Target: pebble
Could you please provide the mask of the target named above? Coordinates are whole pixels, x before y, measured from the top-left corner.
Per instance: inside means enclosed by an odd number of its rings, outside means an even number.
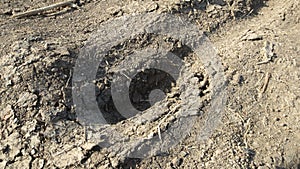
[[[31,136],[30,141],[30,146],[33,147],[38,147],[40,143],[40,137],[37,135],[33,135],[35,136]]]
[[[243,81],[243,76],[239,74],[235,74],[234,76],[233,74],[233,78],[231,82],[233,85],[238,85],[242,83]]]
[[[257,32],[250,31],[248,32],[247,32],[241,40],[244,41],[249,40],[247,41],[251,41],[262,40],[263,38],[263,36],[256,33]]]
[[[19,12],[23,11],[19,8],[14,8],[13,11],[13,13]]]
[[[260,166],[256,169],[269,169],[269,167],[265,166]]]
[[[220,155],[223,151],[221,149],[217,149],[215,152],[216,157],[217,156]]]
[[[33,148],[30,153],[31,155],[35,155],[36,154],[36,150]]]
[[[33,121],[26,121],[24,125],[21,127],[21,132],[22,130],[25,134],[25,132],[27,133],[23,136],[26,138],[30,137],[31,136],[31,132],[33,132],[36,128],[37,124],[37,120],[35,119],[31,120]]]
[[[53,161],[58,168],[66,168],[68,165],[78,163],[84,158],[84,155],[81,149],[82,148],[73,148],[73,149],[66,151],[59,149],[61,150],[55,150],[60,152],[55,152],[58,154],[52,157],[54,158]],[[72,145],[65,145],[65,148],[63,149],[67,150],[67,147],[72,147]]]
[[[119,160],[116,158],[112,159],[111,160],[111,164],[113,168],[117,168],[117,167],[119,164]]]
[[[157,3],[152,3],[148,5],[147,8],[147,12],[152,12],[158,9],[159,7]]]
[[[2,116],[0,116],[2,120],[6,121],[7,120],[13,116],[14,114],[14,112],[11,105],[7,105],[5,109],[0,112],[0,115]]]
[[[97,143],[91,142],[87,142],[82,145],[80,146],[85,150],[91,150],[95,145],[96,147]]]
[[[153,138],[155,134],[154,132],[150,132],[150,134],[146,137],[149,139]]]
[[[17,102],[19,106],[24,107],[29,107],[29,106],[33,107],[35,106],[37,102],[37,97],[38,99],[37,95],[36,95],[32,93],[26,92],[22,92],[24,93],[21,93],[19,98]]]
[[[62,56],[69,56],[70,55],[69,50],[65,47],[59,47],[57,48],[56,48],[54,52],[61,55]]]
[[[181,151],[179,155],[181,156],[179,157],[185,157],[189,154],[187,152],[183,151]]]
[[[123,14],[122,9],[118,7],[117,8],[111,7],[113,8],[107,9],[110,11],[110,15],[117,16],[119,16]]]
[[[206,7],[206,12],[209,13],[213,13],[214,14],[218,13],[218,9],[222,9],[223,8],[219,5],[208,5],[207,9]]]
[[[9,87],[9,86],[13,86],[13,84],[12,80],[7,80],[6,82],[6,86]]]
[[[12,15],[13,12],[11,8],[7,8],[3,10],[2,13],[4,15]]]
[[[44,162],[45,164],[44,159],[37,159],[39,158],[35,159],[32,163],[32,168],[38,169],[42,169],[44,166]]]
[[[283,127],[287,127],[287,124],[286,123],[282,123],[281,126]]]

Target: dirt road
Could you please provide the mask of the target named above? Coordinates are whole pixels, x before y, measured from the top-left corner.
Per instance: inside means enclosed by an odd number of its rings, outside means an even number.
[[[81,0],[76,7],[60,7],[35,16],[27,16],[23,18],[13,18],[15,14],[53,4],[59,1],[11,1],[5,0],[0,2],[0,58],[0,139],[0,168],[203,168],[300,168],[300,57],[300,5],[298,0],[277,1],[273,0],[233,0],[183,1],[178,0],[152,1],[133,1],[129,0],[119,1],[109,1]],[[78,118],[78,114],[72,98],[72,81],[74,66],[82,48],[101,26],[107,22],[123,16],[142,14],[161,14],[165,13],[188,18],[208,37],[215,48],[224,68],[227,96],[227,100],[220,123],[209,138],[199,142],[198,138],[205,120],[195,116],[196,122],[185,138],[165,153],[144,159],[127,158],[100,146],[97,142],[87,140],[87,129]],[[210,104],[211,77],[206,74],[202,63],[181,47],[178,41],[154,36],[142,35],[128,40],[121,49],[113,48],[107,60],[111,65],[119,65],[115,60],[122,56],[128,56],[134,48],[141,49],[158,44],[190,58],[185,60],[186,70],[199,79],[195,85],[203,84],[207,76],[208,82],[196,89],[192,89],[201,100],[201,112],[205,114]],[[116,129],[125,133],[132,138],[151,134],[158,135],[158,125],[166,129],[177,117],[170,115],[161,124],[158,117],[145,125],[131,126],[132,122],[121,117],[112,103],[111,95],[106,93],[110,83],[109,73],[99,74],[95,82],[98,105],[106,112],[105,116]],[[168,97],[159,103],[170,105],[163,113],[176,112],[187,97],[179,101],[179,93],[184,94],[180,87],[185,82],[184,78],[175,86],[169,86]],[[137,105],[138,109],[150,114],[162,107],[156,103],[151,109],[147,104]]]

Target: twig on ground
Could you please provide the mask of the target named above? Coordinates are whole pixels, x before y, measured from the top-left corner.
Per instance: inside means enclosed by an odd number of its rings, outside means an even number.
[[[74,146],[68,147],[66,148],[61,151],[57,152],[54,154],[53,153],[53,157],[58,156],[64,153],[66,153],[70,151],[74,148],[76,148],[76,145],[72,145]]]
[[[128,75],[123,72],[121,72],[119,73],[126,77],[129,81],[133,81],[132,80]]]
[[[159,139],[162,140],[161,137],[161,135],[160,124],[158,124],[157,128]]]
[[[66,13],[71,10],[69,9],[65,9],[67,8],[63,9],[59,11],[52,13],[46,13],[45,16],[49,17],[54,16],[58,16]]]
[[[246,122],[245,124],[246,126],[247,127],[245,132],[243,136],[245,146],[247,147],[245,148],[249,148],[247,140],[248,140],[247,137],[247,135],[251,128],[251,118],[249,118]]]
[[[231,18],[232,16],[235,21],[236,19],[236,13],[240,11],[237,6],[236,1],[232,1],[234,2],[230,5],[231,4],[227,1],[226,1],[228,9],[229,13],[230,11]]]
[[[18,18],[26,17],[29,16],[36,15],[43,12],[54,9],[55,8],[68,6],[72,7],[76,7],[76,0],[68,0],[68,1],[56,3],[48,6],[43,7],[36,9],[31,10],[13,15],[13,17]]]
[[[265,92],[269,82],[270,77],[270,73],[268,71],[267,74],[266,73],[264,84],[262,88],[261,93],[262,94]]]
[[[165,117],[160,121],[157,127],[158,135],[160,140],[162,141],[161,135],[161,131],[160,126],[162,123],[168,116],[171,112],[167,113]]]
[[[67,80],[66,85],[65,83],[65,88],[67,88],[72,76],[72,70],[70,70],[69,77]]]
[[[257,65],[266,64],[270,62],[271,61],[273,60],[270,58],[268,58],[268,59],[257,63]]]

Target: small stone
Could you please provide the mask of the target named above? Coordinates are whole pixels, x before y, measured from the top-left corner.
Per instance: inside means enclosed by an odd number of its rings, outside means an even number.
[[[35,155],[36,154],[36,150],[33,148],[30,152],[31,155]]]
[[[181,151],[179,155],[181,157],[185,157],[189,154],[187,152],[183,151]]]
[[[257,33],[252,31],[248,31],[242,38],[241,40],[244,41],[251,41],[262,40],[263,38],[263,36],[258,34]]]
[[[111,160],[111,164],[113,168],[117,168],[117,167],[119,164],[119,160],[116,158],[115,158]]]
[[[17,102],[19,106],[24,107],[33,107],[35,106],[37,102],[37,97],[38,99],[37,95],[36,95],[32,93],[26,92],[22,92],[24,93],[21,93],[19,98]]]
[[[243,80],[243,76],[239,74],[235,74],[233,77],[232,81],[230,82],[234,85],[238,85],[242,83],[244,79]]]
[[[219,5],[208,5],[206,9],[206,12],[209,13],[215,14],[219,11],[216,9],[220,9],[223,8]]]
[[[7,151],[9,159],[7,160],[12,160],[16,155],[20,153],[22,147],[21,143],[20,134],[17,132],[15,132],[10,135],[9,136],[6,140],[3,141],[7,143],[7,145],[6,146],[8,151]]]
[[[13,86],[13,84],[12,80],[7,80],[6,82],[6,86],[9,87],[9,86]]]
[[[269,169],[269,167],[265,166],[260,166],[256,169]]]
[[[24,135],[25,138],[29,138],[30,137],[32,132],[36,129],[37,122],[38,121],[34,119],[31,121],[26,121],[24,125],[21,127],[21,131],[22,131],[27,134]]]
[[[14,8],[13,11],[13,13],[17,12],[21,12],[21,9],[19,8]]]
[[[216,157],[217,156],[220,155],[223,151],[221,149],[217,149],[215,152]]]
[[[283,123],[280,125],[283,127],[287,127],[287,124]]]
[[[44,162],[45,164],[44,159],[40,159],[39,158],[35,159],[32,163],[32,168],[38,169],[42,169],[44,166]]]
[[[13,117],[14,113],[14,110],[13,110],[11,105],[7,105],[5,109],[1,111],[0,110],[1,119],[5,121],[12,117]]]
[[[192,83],[190,84],[197,84],[199,80],[197,77],[194,77],[188,80]]]
[[[59,169],[60,168],[64,168],[69,165],[72,164],[80,162],[83,159],[84,155],[81,149],[82,148],[73,148],[72,150],[65,152],[67,153],[62,153],[58,155],[54,156],[54,160],[53,161]]]
[[[90,150],[97,145],[97,143],[87,142],[82,145],[80,146],[85,150]]]
[[[56,48],[54,52],[62,56],[69,56],[70,55],[69,50],[65,47],[58,47],[60,48]]]
[[[171,116],[170,116],[169,120],[170,122],[174,122],[176,119],[177,118],[173,115]]]
[[[56,68],[52,68],[51,71],[52,72],[58,72],[58,68],[54,67]]]
[[[148,5],[146,9],[147,9],[147,12],[152,12],[158,9],[158,7],[159,7],[157,3],[152,3]]]
[[[15,75],[12,80],[13,80],[14,85],[15,84],[23,82],[22,81],[22,77],[21,79],[20,75]]]
[[[173,166],[177,166],[178,167],[183,163],[183,159],[181,158],[175,157],[172,161]]]
[[[45,41],[44,44],[43,48],[44,46],[44,50],[46,50],[51,51],[56,49],[55,46],[59,45],[59,43],[55,41]],[[53,52],[54,55],[58,54],[54,52]]]
[[[13,123],[18,123],[19,119],[18,121],[18,118],[14,118]]]
[[[11,10],[13,9],[8,8],[4,9],[1,13],[4,15],[12,15],[13,11]]]
[[[114,7],[110,8],[107,10],[111,12],[108,12],[111,14],[109,15],[118,16],[119,16],[123,14],[123,13],[122,9],[118,7],[119,8],[115,8]]]
[[[155,133],[154,132],[150,132],[150,134],[148,134],[147,138],[150,139],[154,137]]]
[[[38,147],[40,143],[40,137],[37,135],[32,135],[34,136],[31,136],[30,141],[30,145],[33,149],[33,147]]]

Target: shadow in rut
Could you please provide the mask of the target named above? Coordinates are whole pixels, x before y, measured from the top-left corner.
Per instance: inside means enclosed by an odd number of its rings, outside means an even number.
[[[118,168],[123,169],[137,169],[139,164],[140,164],[141,160],[142,159],[134,158],[126,158],[124,162],[121,164],[120,164]]]

